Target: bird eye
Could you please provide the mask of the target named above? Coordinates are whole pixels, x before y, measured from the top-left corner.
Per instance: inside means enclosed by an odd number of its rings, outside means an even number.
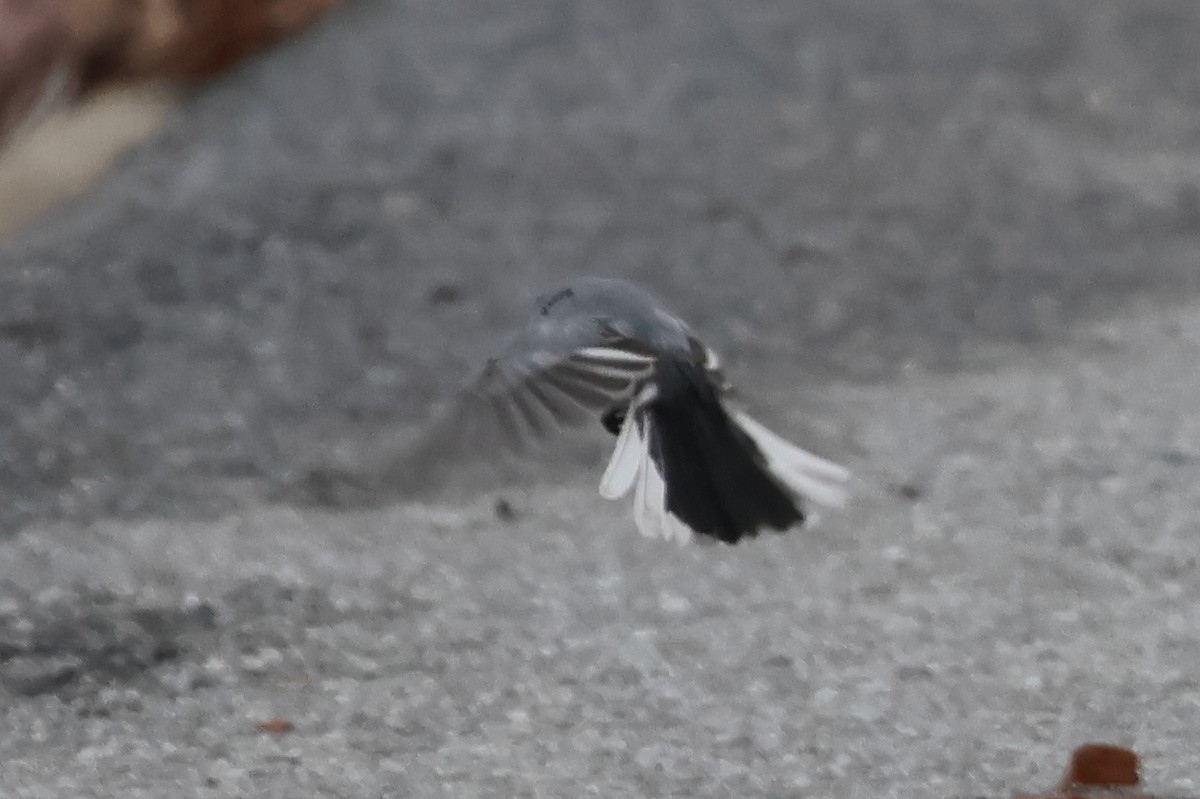
[[[552,307],[561,301],[574,295],[573,289],[565,288],[552,295],[543,305],[541,311],[541,315],[547,315]]]

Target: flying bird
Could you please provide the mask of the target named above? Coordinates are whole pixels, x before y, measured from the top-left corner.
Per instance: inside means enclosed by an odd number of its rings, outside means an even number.
[[[699,340],[687,324],[664,309],[654,297],[639,287],[618,279],[583,277],[537,299],[537,313],[502,353],[490,359],[480,376],[465,390],[449,423],[460,435],[474,436],[482,421],[497,432],[508,447],[519,450],[559,429],[597,420],[616,437],[616,445],[598,486],[601,496],[614,500],[633,492],[633,520],[642,534],[685,542],[698,535],[732,544],[765,530],[783,531],[805,522],[811,503],[838,508],[846,501],[847,469],[799,448],[767,429],[736,405],[716,354]]]

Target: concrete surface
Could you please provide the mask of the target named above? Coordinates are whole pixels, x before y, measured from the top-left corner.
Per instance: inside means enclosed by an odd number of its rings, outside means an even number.
[[[91,193],[0,247],[0,546],[0,794],[7,796],[998,796],[1052,785],[1071,747],[1088,739],[1133,745],[1145,758],[1147,787],[1165,796],[1200,794],[1197,521],[1200,188],[1200,66],[1190,56],[1200,12],[1171,3],[846,2],[804,4],[558,2],[482,11],[475,3],[362,3],[191,99]],[[437,497],[356,497],[349,509],[336,470],[406,437],[485,357],[543,287],[576,272],[616,273],[651,285],[725,353],[733,375],[765,417],[847,462],[860,475],[859,500],[813,530],[733,548],[679,548],[638,539],[624,510],[594,496],[602,434],[529,467],[524,482],[451,481]],[[295,725],[287,734],[257,728],[273,718]]]

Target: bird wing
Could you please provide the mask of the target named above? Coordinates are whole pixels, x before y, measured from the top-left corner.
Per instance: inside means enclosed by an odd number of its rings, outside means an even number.
[[[490,359],[480,375],[461,393],[447,420],[461,437],[465,432],[479,444],[490,440],[510,450],[523,450],[532,442],[541,441],[557,429],[581,425],[606,410],[629,399],[636,385],[651,375],[656,355],[651,349],[600,320],[585,318],[567,320],[540,316],[499,355]]]

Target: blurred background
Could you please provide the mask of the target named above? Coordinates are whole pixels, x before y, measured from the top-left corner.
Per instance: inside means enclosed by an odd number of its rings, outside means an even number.
[[[925,0],[734,3],[539,2],[504,8],[464,3],[298,0],[252,3],[157,0],[2,0],[0,21],[0,373],[0,527],[11,531],[30,519],[158,512],[213,513],[308,480],[314,502],[340,501],[320,462],[418,424],[504,337],[537,292],[574,273],[616,273],[646,283],[741,361],[781,363],[764,379],[877,381],[913,364],[943,371],[986,362],[992,347],[1037,347],[1061,338],[1078,319],[1121,309],[1143,295],[1170,301],[1200,288],[1194,255],[1200,221],[1200,61],[1192,53],[1200,18],[1188,3]]]
[[[243,57],[307,26],[337,0],[287,0],[247,3],[207,0],[195,3],[172,0],[6,0],[0,7],[0,143],[21,140],[5,158],[0,176],[0,236],[11,233],[31,217],[85,187],[121,150],[158,128],[180,85],[193,85],[222,72]],[[37,135],[18,136],[36,127]]]
[[[1197,796],[1198,662],[1200,391],[1200,7],[1190,0],[590,0],[0,0],[0,794],[7,796],[999,796],[1054,783],[1066,752],[1087,739],[1133,746],[1145,757],[1153,791]],[[634,534],[626,510],[594,496],[606,434],[546,451],[520,483],[484,487],[451,468],[440,496],[391,496],[389,461],[526,318],[535,296],[580,273],[621,276],[648,286],[719,351],[756,417],[856,471],[856,501],[814,529],[729,547],[666,548]]]

